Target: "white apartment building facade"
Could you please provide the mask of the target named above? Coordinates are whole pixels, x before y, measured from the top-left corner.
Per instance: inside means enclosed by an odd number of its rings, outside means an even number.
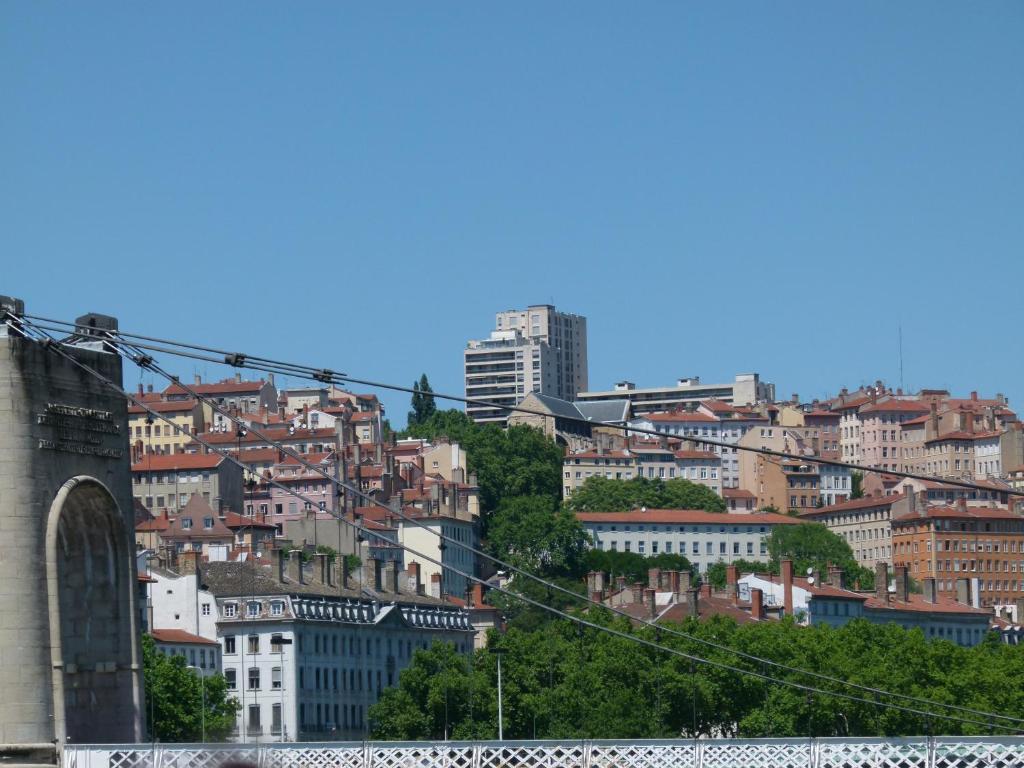
[[[464,352],[465,393],[467,398],[481,400],[501,406],[515,407],[529,392],[547,393],[555,387],[555,354],[545,341],[528,339],[517,330],[492,331],[488,339],[469,341]],[[491,422],[504,424],[508,416],[508,410],[477,403],[466,403],[466,414],[479,423]]]
[[[800,521],[788,516],[769,513],[756,513],[739,516],[693,510],[652,510],[640,509],[627,512],[605,513],[579,512],[577,517],[593,541],[595,548],[612,551],[627,551],[649,556],[663,553],[684,555],[702,572],[706,572],[709,566],[719,561],[728,562],[738,559],[768,562],[767,540],[776,525],[799,525]]]
[[[733,382],[706,384],[698,377],[680,378],[674,386],[639,388],[631,381],[622,381],[615,384],[613,390],[580,392],[576,399],[586,402],[597,402],[609,400],[629,400],[633,414],[640,415],[695,404],[703,400],[716,399],[732,405],[752,405],[760,402],[773,401],[775,396],[774,384],[762,381],[758,373],[742,373],[735,376]]]

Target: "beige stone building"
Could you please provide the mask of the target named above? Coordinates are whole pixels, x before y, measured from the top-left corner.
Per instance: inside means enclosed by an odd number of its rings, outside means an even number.
[[[128,427],[133,459],[137,460],[146,454],[178,454],[183,452],[184,446],[191,442],[191,435],[203,432],[205,428],[202,406],[195,399],[186,399],[175,401],[146,401],[146,407],[130,405],[128,409]],[[176,425],[177,429],[163,420],[168,419]],[[156,412],[159,416],[152,416],[147,408]]]

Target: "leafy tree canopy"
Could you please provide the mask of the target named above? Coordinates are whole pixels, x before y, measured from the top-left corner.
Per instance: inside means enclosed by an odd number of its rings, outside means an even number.
[[[158,651],[152,637],[145,635],[142,640],[143,671],[146,696],[146,719],[151,736],[164,742],[197,742],[201,740],[203,728],[203,702],[205,697],[205,733],[207,741],[222,741],[229,735],[235,723],[240,703],[229,695],[226,681],[222,675],[207,676],[204,682],[189,668],[183,656],[165,656]]]
[[[522,496],[504,499],[491,517],[488,538],[488,548],[496,556],[533,573],[572,575],[580,573],[584,557],[587,553],[587,536],[576,516],[563,508],[553,496]]]
[[[679,478],[666,480],[637,477],[629,480],[619,480],[597,476],[586,479],[582,486],[576,489],[566,502],[567,507],[574,512],[618,512],[643,507],[658,509],[696,509],[714,512],[725,512],[725,504],[721,497],[705,486]]]
[[[489,512],[498,508],[503,499],[521,496],[549,496],[556,499],[560,497],[563,450],[539,430],[525,425],[517,425],[505,429],[493,424],[478,425],[461,411],[452,409],[433,413],[421,423],[409,426],[404,436],[433,440],[444,436],[466,448],[468,468],[477,475],[486,533]]]
[[[435,400],[426,374],[423,373],[418,381],[413,383],[414,392],[411,397],[411,403],[412,409],[409,413],[407,419],[409,425],[422,424],[431,418],[437,411]]]
[[[692,565],[686,557],[681,555],[663,553],[649,557],[633,552],[613,551],[592,549],[587,551],[583,561],[584,571],[600,571],[613,576],[624,576],[629,584],[638,581],[647,582],[649,568],[676,571],[692,571]]]
[[[807,693],[781,684],[698,664],[692,672],[689,660],[565,621],[552,621],[536,629],[511,628],[503,637],[490,636],[502,646],[504,733],[507,739],[661,738],[718,735],[746,737],[867,736],[918,735],[937,725],[917,713],[881,708],[874,700],[850,701]],[[706,621],[686,620],[679,628],[695,638],[661,634],[661,645],[758,673],[766,670],[756,662],[698,644],[698,640],[711,641],[797,667],[895,691],[1017,717],[1024,715],[1024,668],[1018,648],[990,640],[971,650],[944,640],[928,641],[920,631],[856,620],[839,629],[797,626],[789,620],[739,625],[726,617]],[[438,645],[416,652],[410,667],[401,673],[398,688],[388,689],[370,711],[374,739],[497,738],[496,657],[483,648],[471,657],[459,657],[451,646]],[[638,628],[606,611],[594,610],[587,618],[653,640],[650,628]],[[946,734],[984,734],[989,727],[943,719],[941,727]],[[807,676],[773,669],[777,678],[805,685]]]
[[[787,558],[793,559],[796,574],[804,574],[808,568],[819,570],[824,576],[830,564],[843,568],[848,585],[859,581],[861,588],[868,589],[873,586],[873,573],[856,562],[849,544],[821,523],[803,523],[798,525],[776,525],[768,539],[768,553],[772,572],[778,573],[780,560]]]

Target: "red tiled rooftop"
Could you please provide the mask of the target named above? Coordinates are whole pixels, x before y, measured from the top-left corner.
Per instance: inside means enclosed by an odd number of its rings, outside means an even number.
[[[177,454],[147,454],[138,462],[132,465],[132,471],[159,471],[197,469],[212,469],[217,467],[226,460],[223,456],[213,453],[208,454],[194,453],[181,453]]]
[[[727,499],[731,498],[746,499],[756,499],[756,495],[748,490],[736,488],[726,488],[722,490],[722,496]]]
[[[216,646],[220,644],[216,641],[207,639],[179,629],[152,629],[149,633],[157,643],[178,644],[212,645]]]
[[[926,414],[930,411],[930,406],[922,401],[901,399],[893,399],[889,400],[876,402],[865,406],[860,409],[860,413],[871,413],[880,412],[889,413],[893,412],[910,413],[921,413]]]
[[[918,520],[943,518],[948,519],[1006,520],[1022,520],[1022,516],[1007,509],[978,506],[968,506],[962,509],[948,506],[929,506],[923,509],[919,508],[913,512],[909,512],[893,519],[892,523],[903,522],[912,522]]]
[[[213,383],[187,384],[188,388],[202,395],[237,393],[257,393],[268,383],[263,380],[238,382],[233,379]],[[172,384],[163,391],[163,396],[182,395],[190,393],[185,387],[179,384]]]
[[[605,523],[682,524],[714,524],[723,525],[778,524],[797,525],[802,524],[799,520],[785,515],[759,512],[743,516],[742,523],[738,522],[735,515],[694,510],[651,509],[645,510],[638,509],[626,512],[577,512],[576,516],[582,522]]]
[[[721,420],[717,417],[698,412],[682,411],[672,411],[670,412],[661,412],[649,413],[639,417],[637,420],[647,420],[653,422],[691,422],[716,423]]]
[[[904,498],[904,494],[896,494],[887,496],[867,496],[862,498],[811,510],[801,513],[801,517],[810,517],[840,511],[846,511],[884,506],[889,506],[894,502]]]
[[[128,412],[131,415],[141,415],[153,411],[159,413],[169,413],[190,411],[196,407],[197,401],[193,399],[184,399],[186,400],[168,401],[154,401],[146,402],[146,407],[134,405],[129,405]]]

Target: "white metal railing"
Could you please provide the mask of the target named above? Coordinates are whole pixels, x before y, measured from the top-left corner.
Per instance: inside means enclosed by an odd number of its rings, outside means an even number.
[[[1024,737],[915,737],[907,738],[854,738],[726,740],[602,740],[486,742],[351,742],[263,744],[163,744],[68,745],[62,750],[62,768],[217,768],[228,761],[246,763],[259,768],[1021,768],[1024,764]]]

